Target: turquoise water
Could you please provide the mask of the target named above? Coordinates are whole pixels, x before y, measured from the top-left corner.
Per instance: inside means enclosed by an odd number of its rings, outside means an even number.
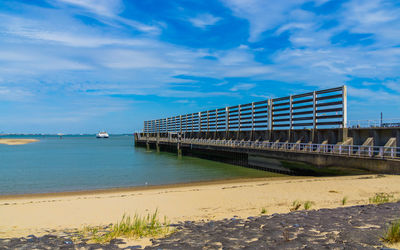
[[[93,136],[65,136],[61,139],[56,136],[41,136],[11,137],[15,138],[28,138],[37,139],[41,141],[29,144],[12,146],[0,144],[0,195],[11,194],[38,193],[70,191],[104,189],[109,188],[167,184],[246,177],[257,177],[272,176],[276,174],[192,157],[178,158],[176,154],[166,153],[146,152],[145,148],[135,148],[133,136],[115,136],[111,135],[109,139],[97,139]]]

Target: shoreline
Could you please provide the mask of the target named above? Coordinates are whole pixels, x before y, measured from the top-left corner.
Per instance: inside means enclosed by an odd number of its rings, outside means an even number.
[[[277,179],[281,180],[292,179],[317,178],[319,177],[305,176],[277,176],[275,177],[270,177],[234,178],[211,180],[198,181],[169,184],[150,185],[122,187],[106,188],[97,189],[81,190],[66,191],[54,192],[32,193],[14,194],[0,194],[0,201],[5,200],[14,199],[37,198],[44,198],[61,197],[81,195],[88,195],[109,194],[125,192],[129,192],[161,189],[168,188],[194,187],[199,186],[204,186],[216,184],[225,184],[241,182],[246,183],[246,182],[261,181],[268,181]]]
[[[208,221],[234,217],[241,218],[263,214],[269,215],[289,212],[293,202],[297,200],[302,202],[311,201],[313,204],[311,209],[331,208],[342,207],[341,200],[345,197],[349,197],[344,207],[351,206],[368,204],[369,198],[380,192],[393,194],[397,200],[400,196],[400,176],[390,175],[362,175],[358,176],[324,177],[277,177],[269,178],[221,180],[210,182],[187,183],[176,185],[126,188],[77,192],[0,196],[0,238],[23,237],[32,234],[38,236],[50,233],[55,234],[70,230],[79,229],[86,225],[107,225],[119,221],[123,214],[137,214],[146,215],[158,209],[160,218],[166,216],[171,223],[178,223],[184,221]],[[266,212],[262,213],[263,208]]]

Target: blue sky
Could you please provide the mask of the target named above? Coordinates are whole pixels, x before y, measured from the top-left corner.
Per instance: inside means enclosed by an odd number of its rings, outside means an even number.
[[[269,1],[265,0],[183,0],[179,1],[149,0],[52,0],[22,1],[1,0],[0,6],[0,132],[47,133],[93,133],[103,129],[113,133],[132,132],[141,128],[144,120],[189,113],[320,89],[347,85],[349,93],[349,120],[362,119],[378,119],[382,110],[385,118],[400,118],[400,1],[370,0],[312,0]]]

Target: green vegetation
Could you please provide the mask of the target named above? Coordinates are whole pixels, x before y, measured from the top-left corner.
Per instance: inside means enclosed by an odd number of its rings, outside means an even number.
[[[302,205],[300,201],[296,200],[294,202],[293,200],[292,207],[291,206],[290,211],[295,211],[300,209],[301,205]]]
[[[346,205],[348,198],[346,195],[345,197],[343,197],[341,201],[342,205]]]
[[[284,167],[293,171],[298,175],[311,176],[334,176],[353,175],[370,174],[370,172],[364,170],[347,168],[337,167],[321,167],[321,168],[308,164],[300,162],[282,161],[281,162],[283,167]]]
[[[302,201],[296,200],[292,202],[292,205],[290,209],[291,213],[292,211],[296,211],[300,209],[303,204],[305,210],[307,210],[311,209],[312,205],[316,204],[315,203],[311,201],[305,201],[304,203],[300,202]]]
[[[158,209],[153,214],[149,214],[143,217],[137,214],[132,217],[128,215],[124,214],[120,221],[108,227],[94,226],[87,226],[82,229],[78,234],[78,239],[88,239],[94,242],[99,243],[104,243],[108,242],[113,239],[120,237],[133,238],[137,238],[149,236],[163,236],[173,232],[173,230],[169,227],[169,223],[167,221],[165,216],[164,218],[164,222],[160,222],[158,218]]]
[[[380,204],[387,203],[393,201],[394,201],[394,199],[393,195],[386,193],[376,193],[373,197],[369,198],[369,202],[372,204]]]
[[[382,240],[386,242],[391,244],[398,243],[400,242],[400,220],[399,220],[392,222],[384,236],[383,235]]]
[[[311,206],[315,204],[314,202],[310,201],[305,201],[304,205],[304,209],[307,210],[308,210],[312,207]]]
[[[264,208],[261,209],[261,214],[264,214],[268,211]]]

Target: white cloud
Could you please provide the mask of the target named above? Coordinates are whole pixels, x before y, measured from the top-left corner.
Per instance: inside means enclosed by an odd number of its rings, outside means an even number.
[[[59,27],[51,22],[26,18],[0,14],[0,17],[7,21],[0,23],[0,30],[6,34],[30,40],[25,42],[38,42],[42,41],[46,42],[57,43],[68,46],[79,47],[86,47],[91,48],[111,45],[132,46],[157,46],[158,42],[153,39],[144,37],[132,38],[128,38],[114,37],[110,35],[105,35],[98,31],[71,20],[64,20],[67,22],[72,22],[74,28],[68,27],[60,30]],[[78,34],[77,30],[81,30]]]
[[[354,25],[358,25],[364,27],[373,27],[379,25],[398,19],[398,15],[399,11],[394,8],[391,8],[390,4],[386,4],[384,1],[378,0],[363,1],[361,0],[352,0],[345,4],[347,14],[346,18],[349,22],[353,22]]]
[[[372,100],[371,106],[391,100],[400,100],[399,93],[400,48],[396,47],[400,42],[400,12],[388,1],[367,1],[351,0],[335,12],[322,15],[303,10],[299,7],[307,0],[299,0],[275,2],[262,0],[223,0],[235,16],[247,20],[250,28],[248,42],[231,49],[205,48],[201,49],[174,43],[159,36],[161,29],[168,29],[168,23],[162,25],[158,19],[148,24],[122,17],[123,5],[121,1],[67,0],[49,1],[55,8],[35,8],[12,14],[0,14],[0,73],[1,79],[0,98],[21,102],[25,99],[47,98],[46,93],[59,93],[82,98],[82,104],[56,107],[54,112],[45,112],[54,116],[54,124],[63,120],[56,113],[63,108],[67,110],[83,110],[76,117],[71,113],[66,114],[66,122],[83,121],[88,114],[99,111],[95,107],[113,106],[105,112],[117,112],[129,106],[130,98],[136,95],[165,97],[174,98],[171,102],[192,104],[190,98],[212,98],[227,97],[235,104],[234,98],[248,96],[267,99],[271,89],[285,87],[292,83],[319,88],[338,86],[350,81],[349,96],[358,100],[362,98]],[[352,44],[332,44],[332,38],[341,33],[371,34],[372,44],[362,45],[356,41]],[[221,18],[209,14],[199,13],[190,19],[177,18],[183,22],[190,22],[196,27],[204,29],[219,22]],[[274,38],[286,33],[290,45],[286,46],[286,42],[272,53],[268,43],[252,43],[261,40],[265,31],[269,31],[268,36]],[[105,25],[90,25],[75,17],[85,15],[98,20]],[[361,88],[354,88],[353,79],[366,78],[366,82],[373,82],[374,86],[366,84]],[[176,75],[183,75],[218,79],[213,81],[176,78]],[[326,29],[320,28],[326,21],[336,20],[339,25]],[[108,95],[129,96],[119,103],[114,103],[117,98],[104,99]],[[317,0],[315,4],[323,4],[327,0]],[[86,104],[92,98],[97,100],[92,103]],[[164,111],[154,108],[160,113]]]
[[[178,103],[185,104],[193,103],[194,102],[186,99],[182,99],[184,100],[178,100],[174,101],[174,103]]]
[[[74,34],[63,32],[57,32],[36,30],[32,29],[33,30],[14,30],[9,33],[31,39],[43,40],[44,41],[58,43],[69,46],[78,47],[86,47],[91,48],[112,45],[140,46],[146,45],[147,46],[151,45],[152,42],[145,39],[123,39],[103,37],[91,36],[83,35],[85,36],[79,36]]]
[[[49,1],[50,4],[55,4],[59,3],[77,7],[91,14],[100,21],[106,23],[104,24],[116,25],[120,24],[127,25],[140,31],[150,33],[157,34],[160,32],[160,28],[156,26],[148,25],[141,23],[137,21],[121,17],[119,15],[124,9],[124,5],[122,0],[57,0],[55,1]]]
[[[121,12],[123,9],[123,4],[121,0],[56,0],[59,2],[65,3],[71,5],[77,6],[86,9],[91,12],[95,13],[99,15],[110,16],[114,16]]]
[[[251,94],[252,97],[260,98],[265,99],[269,99],[273,97],[266,95],[255,94]]]
[[[234,77],[244,77],[259,81],[266,80],[305,84],[322,88],[341,85],[356,77],[361,77],[382,79],[386,77],[394,78],[398,76],[400,49],[388,46],[378,47],[368,47],[358,46],[340,47],[330,43],[332,36],[346,29],[361,29],[363,24],[346,18],[335,29],[321,30],[320,27],[326,18],[331,19],[351,12],[354,5],[348,5],[332,16],[316,16],[309,12],[297,9],[302,0],[280,3],[274,6],[266,1],[251,0],[245,1],[233,0],[224,2],[234,10],[234,14],[248,19],[251,25],[251,39],[257,40],[260,34],[267,29],[276,29],[275,36],[290,29],[290,47],[276,51],[272,54],[262,55],[268,64],[256,61],[255,52],[264,52],[269,47],[252,49],[252,45],[241,45],[236,48],[226,50],[189,48],[164,42],[153,36],[119,36],[112,32],[103,32],[63,17],[62,25],[65,29],[61,31],[59,22],[53,19],[47,22],[19,17],[17,18],[2,14],[5,21],[0,24],[0,31],[12,32],[17,42],[12,49],[6,48],[0,51],[0,59],[8,66],[0,70],[4,82],[17,79],[21,83],[23,78],[37,79],[55,69],[62,72],[52,78],[54,82],[77,81],[78,77],[67,71],[72,70],[89,71],[83,76],[91,79],[94,86],[87,84],[82,89],[94,89],[93,95],[110,94],[133,94],[144,95],[153,94],[161,96],[178,97],[181,93],[184,97],[227,96],[229,91],[178,91],[171,89],[178,82],[193,82],[193,80],[177,79],[173,75],[186,75],[210,77],[220,79],[220,84],[214,85],[227,90],[225,78]],[[118,22],[119,6],[104,14],[101,10],[91,9],[91,13],[103,13],[102,17]],[[198,25],[205,27],[219,21],[217,17],[206,15]],[[68,4],[89,10],[91,6],[83,6],[80,0],[67,0]],[[29,50],[21,49],[18,43],[33,47]],[[381,23],[385,26],[396,20],[391,19]],[[204,56],[212,56],[218,60],[205,60]],[[241,86],[233,86],[230,91],[237,91]],[[376,5],[379,11],[386,6]],[[383,39],[392,42],[399,38]],[[52,50],[48,48],[57,45],[57,49]],[[201,87],[202,81],[194,82]],[[392,24],[387,29],[394,29]]]
[[[242,64],[253,60],[254,56],[247,50],[241,49],[237,49],[239,50],[230,50],[222,53],[218,56],[219,58],[219,62],[224,65],[229,66],[238,65],[242,65]]]
[[[233,67],[225,68],[225,70],[223,70],[222,75],[225,77],[251,77],[261,75],[265,76],[271,73],[272,67],[268,66],[264,66],[258,65],[252,62],[251,61],[252,66],[248,66],[244,64],[243,64],[239,67]]]
[[[261,33],[267,30],[270,30],[281,24],[285,22],[287,18],[289,13],[294,9],[300,6],[305,0],[277,1],[257,0],[223,0],[226,6],[232,9],[233,13],[237,16],[248,20],[250,24],[250,35],[249,40],[253,42],[258,40]]]
[[[216,17],[208,13],[204,13],[206,14],[202,14],[198,15],[194,18],[189,18],[189,22],[193,23],[191,24],[193,25],[200,28],[205,28],[208,26],[214,25],[215,24],[222,19],[220,17]]]
[[[120,49],[116,50],[112,50],[102,53],[102,58],[98,58],[105,67],[120,69],[124,69],[145,68],[149,69],[164,68],[184,68],[188,67],[187,65],[176,63],[172,60],[166,60],[166,58],[160,55],[155,51],[154,52],[149,50],[144,51],[132,50],[125,50]]]
[[[242,90],[247,91],[257,86],[255,85],[257,84],[247,83],[240,83],[242,84],[238,84],[234,85],[231,89],[230,87],[230,91],[240,91]]]
[[[0,62],[6,62],[8,67],[0,69],[0,72],[10,72],[8,73],[19,72],[20,74],[23,72],[39,71],[39,72],[44,70],[48,71],[61,70],[90,70],[94,68],[90,65],[82,62],[78,60],[74,60],[67,58],[61,58],[51,55],[46,55],[38,53],[34,51],[9,51],[0,49]]]
[[[400,82],[390,81],[383,83],[384,85],[385,86],[390,89],[395,91],[396,92],[400,93]]]
[[[359,88],[351,87],[352,86],[348,87],[348,93],[350,97],[366,100],[371,103],[376,103],[382,101],[386,101],[391,100],[391,104],[396,103],[396,104],[400,103],[400,95],[398,94],[392,94],[380,89],[373,90],[364,88]]]
[[[311,28],[311,24],[307,23],[290,23],[283,25],[275,32],[278,36],[279,35],[284,32],[289,30],[300,29],[307,29]]]
[[[373,0],[368,1],[352,0],[345,4],[344,3],[344,8],[341,12],[338,18],[342,19],[341,28],[343,29],[347,29],[354,33],[370,33],[375,35],[374,38],[380,46],[391,46],[398,45],[400,41],[400,30],[394,27],[399,27],[400,23],[400,9],[393,4],[395,3],[391,1]]]
[[[34,94],[27,90],[16,87],[4,86],[0,86],[0,96],[1,100],[16,101],[27,101],[27,99],[28,99],[33,96],[33,95]]]
[[[189,91],[173,90],[167,89],[165,90],[157,91],[159,96],[167,97],[186,98],[202,98],[211,97],[230,96],[236,96],[236,94],[227,92],[217,92],[215,91],[211,92],[193,91]]]

